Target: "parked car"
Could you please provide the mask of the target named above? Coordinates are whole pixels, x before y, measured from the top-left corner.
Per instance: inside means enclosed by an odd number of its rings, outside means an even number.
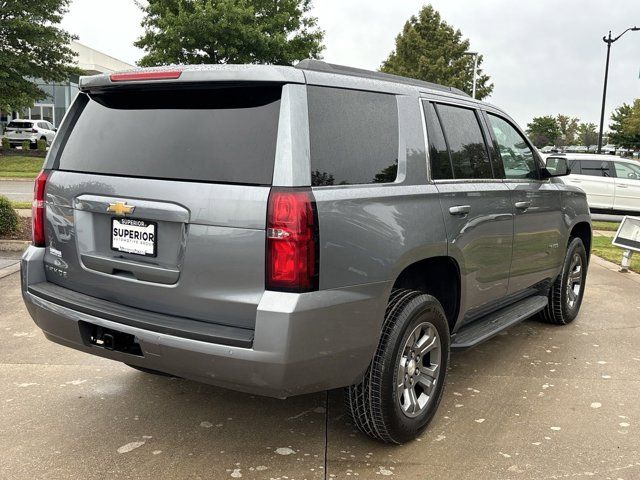
[[[56,129],[50,122],[43,120],[31,120],[20,119],[9,122],[5,130],[4,136],[8,139],[11,147],[21,146],[25,140],[29,141],[32,148],[37,148],[37,140],[43,140],[47,142],[47,146],[51,144],[56,134]]]
[[[555,149],[556,151],[556,147],[551,145],[549,145],[542,147],[540,150],[541,153],[552,153]]]
[[[505,112],[454,89],[396,76],[305,60],[295,67],[236,65],[145,69],[81,79],[77,95],[35,185],[33,242],[22,258],[22,292],[28,310],[47,338],[62,345],[125,363],[148,373],[160,372],[247,392],[281,398],[346,386],[347,413],[359,430],[384,442],[401,443],[415,438],[433,418],[442,395],[451,350],[470,348],[536,313],[547,322],[566,325],[576,318],[583,298],[591,241],[590,217],[584,192],[572,186],[550,182],[551,177],[564,175],[561,158],[550,175],[532,144]]]
[[[586,192],[589,206],[592,211],[619,212],[640,212],[640,163],[636,160],[620,158],[614,155],[580,154],[567,154],[563,155],[552,155],[547,158],[547,166],[552,172],[557,162],[562,160],[567,161],[572,174],[557,180],[565,184],[578,187]]]

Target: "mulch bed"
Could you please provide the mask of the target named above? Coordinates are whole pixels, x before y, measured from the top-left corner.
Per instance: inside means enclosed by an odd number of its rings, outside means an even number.
[[[19,217],[19,228],[18,232],[4,235],[0,235],[0,240],[31,240],[31,218]]]
[[[47,153],[46,151],[32,150],[10,149],[0,149],[0,157],[5,156],[20,156],[29,157],[44,158]]]

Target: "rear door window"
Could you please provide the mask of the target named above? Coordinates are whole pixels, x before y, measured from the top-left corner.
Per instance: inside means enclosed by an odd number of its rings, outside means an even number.
[[[391,183],[396,180],[398,157],[398,113],[396,97],[392,95],[344,89],[308,86],[308,99],[311,169],[312,186],[321,186],[380,183]]]
[[[89,96],[82,94],[84,105],[70,132],[59,158],[58,169],[79,172],[138,177],[265,185],[271,184],[274,166],[281,92],[281,86],[267,87],[244,87],[161,89],[150,88],[133,90],[121,89]]]
[[[612,163],[607,161],[593,160],[581,160],[581,174],[583,175],[601,177],[613,177],[614,175]]]
[[[442,104],[437,104],[436,108],[439,116],[450,153],[454,179],[487,179],[494,178],[489,157],[488,151],[476,112],[472,109]]]
[[[425,110],[427,130],[427,134],[429,143],[429,155],[431,167],[431,175],[433,179],[453,179],[453,170],[449,153],[441,126],[433,103],[425,103],[426,107]]]

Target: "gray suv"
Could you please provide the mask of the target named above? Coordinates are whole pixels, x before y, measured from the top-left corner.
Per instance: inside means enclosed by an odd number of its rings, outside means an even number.
[[[35,184],[33,242],[22,258],[22,291],[29,313],[48,339],[75,349],[125,363],[144,372],[163,373],[238,390],[281,398],[345,386],[347,412],[359,430],[384,442],[403,443],[418,435],[433,417],[441,399],[450,350],[469,348],[535,313],[550,323],[567,324],[577,316],[583,295],[591,240],[591,223],[584,192],[552,180],[570,172],[561,160],[550,173],[520,129],[504,112],[448,87],[313,61],[304,61],[295,67],[230,65],[156,68],[82,78],[79,94],[68,112]]]

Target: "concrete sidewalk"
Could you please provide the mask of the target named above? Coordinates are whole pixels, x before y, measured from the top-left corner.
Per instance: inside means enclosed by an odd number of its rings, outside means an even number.
[[[450,375],[441,406],[430,428],[416,441],[401,447],[379,444],[355,432],[344,418],[340,390],[281,401],[251,396],[182,380],[148,375],[122,365],[67,349],[47,341],[27,315],[20,296],[18,273],[0,280],[0,478],[22,478],[259,479],[379,478],[385,476],[407,479],[463,479],[640,478],[640,299],[636,274],[618,274],[609,263],[593,258],[582,314],[571,326],[555,327],[529,320],[473,350],[452,355]]]

